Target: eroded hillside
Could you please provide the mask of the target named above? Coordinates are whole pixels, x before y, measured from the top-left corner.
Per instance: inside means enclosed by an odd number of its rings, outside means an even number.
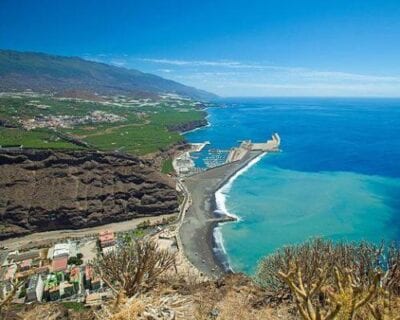
[[[37,231],[87,227],[131,219],[135,217],[150,216],[173,213],[177,210],[178,206],[177,194],[174,188],[159,174],[152,169],[148,163],[135,157],[112,153],[103,153],[88,151],[37,151],[28,150],[8,151],[2,150],[0,154],[0,186],[1,192],[0,205],[1,231],[0,238],[4,239],[11,236],[20,235]]]

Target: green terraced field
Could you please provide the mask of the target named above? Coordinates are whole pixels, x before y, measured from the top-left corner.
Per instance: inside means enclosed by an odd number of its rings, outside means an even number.
[[[162,164],[162,168],[161,170],[162,172],[167,174],[170,173],[174,172],[173,163],[172,165],[172,160],[173,159],[169,158],[165,160],[164,160]]]
[[[72,143],[59,138],[51,129],[44,128],[27,131],[21,127],[21,121],[31,119],[40,116],[74,116],[83,117],[94,111],[101,111],[119,116],[126,119],[112,123],[107,122],[79,124],[75,125],[71,128],[56,128],[57,131],[87,143],[99,150],[110,151],[116,150],[139,155],[143,155],[166,149],[170,146],[184,140],[180,134],[169,130],[170,126],[186,123],[203,119],[206,114],[194,107],[194,102],[187,100],[164,100],[155,103],[143,102],[129,102],[110,99],[106,102],[95,102],[72,99],[61,99],[43,95],[31,96],[4,96],[0,97],[0,119],[19,128],[8,128],[0,127],[0,145],[22,145],[27,148],[81,148]]]
[[[183,140],[181,135],[175,132],[170,132],[165,127],[154,125],[143,125],[141,126],[135,126],[120,128],[104,134],[86,137],[83,140],[97,147],[102,150],[118,150],[130,153],[141,155],[158,151],[178,142]]]
[[[40,129],[29,131],[22,130],[21,128],[0,128],[0,146],[5,147],[21,146],[28,148],[34,148],[67,149],[77,149],[82,148],[67,141],[61,139],[50,130],[46,129]]]

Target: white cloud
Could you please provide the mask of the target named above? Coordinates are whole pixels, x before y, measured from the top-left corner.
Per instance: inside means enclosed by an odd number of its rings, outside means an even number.
[[[240,67],[241,63],[240,62],[232,61],[207,61],[199,60],[195,61],[191,60],[185,60],[163,59],[156,59],[142,58],[141,61],[160,64],[163,64],[179,66],[205,66],[226,67]]]
[[[270,72],[286,74],[303,78],[311,79],[330,80],[344,80],[380,82],[380,81],[391,82],[400,82],[400,77],[374,75],[353,73],[337,71],[325,71],[317,70],[301,67],[293,67],[259,64],[254,64],[235,61],[217,61],[195,60],[185,60],[163,59],[152,59],[142,58],[141,61],[159,64],[164,64],[177,66],[198,67],[216,67],[234,69],[249,69],[253,71],[256,70],[266,72]],[[207,72],[202,74],[207,75]]]
[[[268,63],[255,63],[243,61],[225,60],[193,60],[158,58],[141,58],[124,55],[95,55],[87,58],[96,61],[105,62],[120,66],[135,68],[146,72],[155,73],[180,82],[225,96],[255,95],[310,96],[316,95],[321,96],[400,96],[400,75],[365,74],[334,70],[321,70],[303,67],[275,65]]]
[[[170,69],[169,69],[157,69],[157,71],[165,73],[170,73],[174,71]]]
[[[400,82],[400,76],[388,76],[364,74],[335,71],[317,70],[301,67],[292,67],[267,64],[251,63],[227,60],[192,60],[172,59],[160,58],[156,59],[150,58],[133,58],[129,59],[129,56],[125,54],[121,55],[125,58],[119,58],[113,57],[107,54],[99,54],[94,56],[86,55],[85,58],[95,61],[107,62],[119,66],[126,66],[131,62],[136,60],[148,63],[161,64],[174,66],[197,67],[212,67],[234,69],[248,69],[252,71],[256,70],[265,72],[284,73],[299,77],[308,78],[349,80],[372,81],[381,81]],[[157,71],[168,73],[174,71],[169,68],[160,68]],[[211,75],[204,72],[203,75]],[[246,70],[241,72],[247,72]]]
[[[122,59],[112,59],[108,62],[111,64],[119,67],[126,67],[127,65],[127,61]]]

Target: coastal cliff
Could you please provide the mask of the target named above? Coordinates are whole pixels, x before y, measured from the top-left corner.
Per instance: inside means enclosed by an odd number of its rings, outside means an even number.
[[[177,124],[168,126],[168,129],[172,131],[176,131],[181,133],[203,127],[208,125],[208,121],[206,119],[202,119],[200,120],[196,120],[188,122],[182,123]]]
[[[0,206],[0,239],[41,231],[64,229],[76,229],[127,220],[137,217],[151,216],[174,213],[178,208],[178,200],[177,193],[174,187],[150,166],[150,162],[131,156],[113,153],[101,153],[93,151],[66,151],[22,150],[10,151],[0,150],[0,187],[1,191]]]

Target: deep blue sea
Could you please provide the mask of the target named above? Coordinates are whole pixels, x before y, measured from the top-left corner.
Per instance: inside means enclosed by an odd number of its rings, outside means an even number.
[[[273,98],[267,99],[236,99],[221,101],[218,108],[208,108],[210,126],[185,134],[190,142],[210,141],[208,148],[198,155],[197,164],[203,165],[202,160],[207,157],[210,149],[227,149],[238,144],[240,140],[251,139],[256,142],[268,140],[273,132],[278,132],[282,140],[280,153],[266,155],[239,175],[219,192],[221,209],[239,217],[239,222],[223,224],[215,234],[221,238],[231,266],[235,271],[253,272],[260,258],[287,244],[298,243],[315,236],[321,236],[336,240],[368,240],[374,242],[400,240],[400,100],[384,99],[362,99]]]

